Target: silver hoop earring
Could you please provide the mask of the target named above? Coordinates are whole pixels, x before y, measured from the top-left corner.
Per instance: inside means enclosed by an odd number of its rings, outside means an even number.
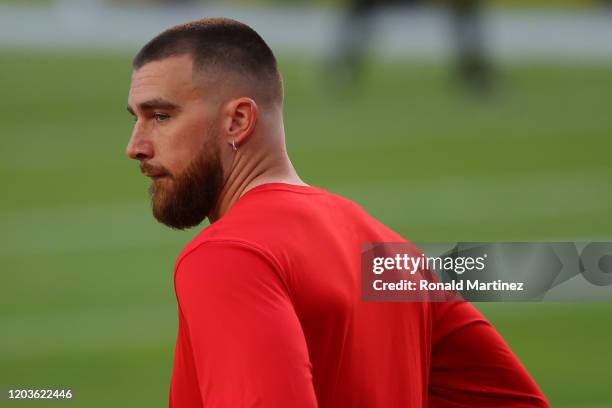
[[[237,146],[235,144],[235,140],[233,139],[232,138],[231,145],[234,151],[237,151]]]

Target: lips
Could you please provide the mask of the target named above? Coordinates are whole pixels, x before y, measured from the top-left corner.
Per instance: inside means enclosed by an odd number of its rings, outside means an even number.
[[[162,169],[156,168],[146,163],[141,163],[140,168],[141,172],[147,177],[153,178],[155,179],[168,176],[168,173]]]
[[[155,179],[166,177],[166,175],[161,173],[153,173],[143,172],[143,174],[147,177],[149,177]]]
[[[145,175],[146,177],[155,178],[159,178],[164,177],[167,175],[165,174],[160,172],[156,172],[142,171],[143,175]]]

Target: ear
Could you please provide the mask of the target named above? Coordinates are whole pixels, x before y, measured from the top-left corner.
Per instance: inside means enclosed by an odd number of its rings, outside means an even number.
[[[232,100],[225,106],[225,122],[224,120],[225,133],[228,143],[234,142],[238,147],[246,142],[254,130],[257,121],[258,113],[257,105],[253,99],[245,97]]]

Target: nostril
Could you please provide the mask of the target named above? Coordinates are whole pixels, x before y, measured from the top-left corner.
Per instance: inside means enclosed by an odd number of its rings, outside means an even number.
[[[126,156],[132,159],[137,159],[138,153],[133,149],[129,147],[126,150]]]
[[[143,160],[147,158],[147,155],[141,152],[135,155],[135,158],[138,160]]]

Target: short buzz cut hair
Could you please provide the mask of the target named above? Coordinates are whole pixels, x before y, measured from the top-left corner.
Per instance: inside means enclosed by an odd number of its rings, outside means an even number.
[[[132,65],[135,70],[150,62],[162,60],[169,57],[186,54],[192,55],[194,72],[206,69],[217,70],[221,72],[233,72],[259,85],[264,91],[262,97],[272,102],[282,103],[283,95],[282,79],[278,69],[276,59],[271,49],[256,31],[247,25],[238,21],[226,18],[206,18],[174,26],[164,31],[148,42],[134,57]]]

